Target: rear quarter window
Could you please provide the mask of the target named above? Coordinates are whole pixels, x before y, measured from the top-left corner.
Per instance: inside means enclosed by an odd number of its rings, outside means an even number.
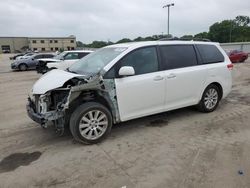
[[[53,58],[55,56],[51,54],[46,54],[45,53],[44,58]]]
[[[200,44],[196,45],[196,46],[201,56],[203,61],[201,62],[204,64],[208,64],[215,63],[224,62],[224,57],[223,55],[215,45],[201,44]]]

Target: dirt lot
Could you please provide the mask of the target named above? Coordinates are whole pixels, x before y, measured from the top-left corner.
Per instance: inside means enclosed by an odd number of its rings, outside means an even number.
[[[33,84],[40,77],[34,71],[20,72],[11,72],[9,55],[0,55],[0,187],[103,187],[107,188],[136,187],[150,188],[155,187],[163,188],[170,187],[217,187],[221,188],[242,187],[250,187],[250,115],[250,61],[235,65],[234,74],[234,84],[232,94],[222,101],[217,111],[209,114],[203,114],[191,108],[182,109],[136,120],[114,126],[110,136],[100,144],[88,146],[75,143],[70,135],[58,137],[52,129],[44,130],[26,116],[25,106],[27,95]]]

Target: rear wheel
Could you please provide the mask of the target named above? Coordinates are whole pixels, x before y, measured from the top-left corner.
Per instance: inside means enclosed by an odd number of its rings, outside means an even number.
[[[100,142],[101,140],[105,138],[110,131],[112,126],[112,118],[111,114],[107,108],[101,104],[94,102],[88,102],[83,104],[76,109],[71,116],[70,121],[70,130],[74,138],[78,141],[83,143],[92,144]]]
[[[210,112],[214,111],[217,107],[221,98],[221,94],[219,89],[216,85],[210,84],[205,90],[202,96],[202,98],[197,106],[199,111],[204,112]]]
[[[19,70],[22,71],[26,71],[28,67],[26,64],[20,64],[19,66]]]
[[[245,58],[242,58],[239,62],[243,63],[245,60]]]

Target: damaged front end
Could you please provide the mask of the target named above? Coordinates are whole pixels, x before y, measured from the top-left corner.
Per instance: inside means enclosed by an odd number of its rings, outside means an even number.
[[[87,78],[79,75],[75,75],[68,79],[62,82],[60,87],[53,89],[47,89],[37,93],[33,91],[30,95],[28,99],[27,110],[28,116],[34,121],[40,124],[42,127],[47,128],[50,124],[54,124],[57,132],[63,134],[66,124],[70,121],[68,121],[73,110],[84,102],[91,101],[98,101],[102,103],[107,106],[112,114],[113,118],[113,122],[116,123],[120,121],[116,96],[114,80],[112,79],[108,80],[104,80],[101,75],[95,75],[97,76]],[[53,70],[56,74],[56,71],[60,73],[59,70]],[[51,72],[46,74],[52,74],[53,71],[49,71]]]
[[[50,123],[52,122],[55,126],[57,131],[62,132],[64,131],[64,127],[65,107],[64,105],[67,103],[67,99],[70,91],[70,88],[59,88],[46,93],[47,94],[39,95],[35,95],[29,96],[27,106],[27,112],[29,117],[34,121],[40,124],[43,128],[47,128]]]

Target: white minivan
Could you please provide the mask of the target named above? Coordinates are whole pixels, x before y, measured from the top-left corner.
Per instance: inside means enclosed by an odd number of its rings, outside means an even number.
[[[75,139],[84,143],[96,143],[103,139],[110,131],[113,124],[174,109],[195,105],[201,112],[211,112],[216,109],[221,99],[227,96],[231,90],[232,84],[232,78],[231,74],[233,66],[227,55],[217,43],[192,41],[152,41],[148,42],[141,42],[118,44],[105,47],[98,50],[83,58],[71,66],[68,71],[58,70],[52,70],[41,77],[34,85],[28,98],[27,110],[29,117],[46,128],[52,121],[57,131],[63,133],[64,129],[69,126],[71,132]]]

